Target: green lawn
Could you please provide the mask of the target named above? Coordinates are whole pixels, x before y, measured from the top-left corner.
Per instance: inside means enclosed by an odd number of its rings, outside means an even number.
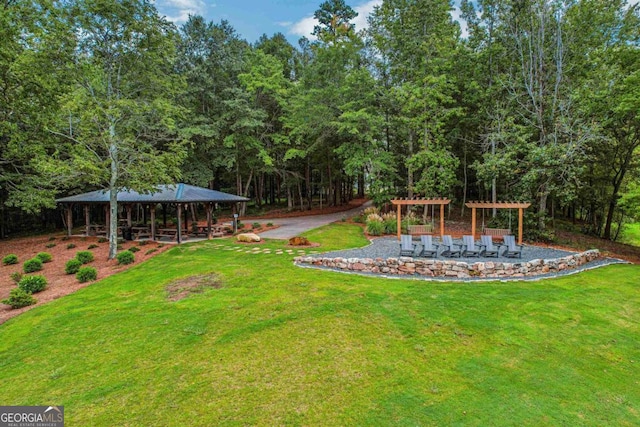
[[[28,312],[0,326],[0,405],[65,405],[67,426],[352,425],[403,425],[631,426],[640,425],[640,266],[616,265],[560,279],[536,282],[452,284],[375,278],[293,267],[290,255],[275,255],[280,241],[259,245],[261,252],[272,247],[272,254],[238,252],[233,242],[218,240],[178,247],[130,270],[97,283],[74,294]],[[175,278],[216,272],[222,286],[174,303],[167,300],[165,286]],[[312,241],[323,242],[323,249],[367,244],[357,227],[339,223],[307,234]]]
[[[621,242],[640,247],[640,223],[634,223],[630,224],[625,224],[621,234]]]

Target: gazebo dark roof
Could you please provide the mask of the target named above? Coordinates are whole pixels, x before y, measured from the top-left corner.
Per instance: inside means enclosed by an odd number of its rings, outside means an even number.
[[[221,202],[233,203],[250,201],[247,198],[218,191],[181,183],[173,185],[157,185],[157,192],[146,194],[142,194],[132,190],[128,190],[120,191],[117,196],[117,202],[122,203],[194,203]],[[109,195],[108,190],[98,190],[95,191],[62,198],[56,200],[57,203],[66,203],[103,204],[109,202]]]

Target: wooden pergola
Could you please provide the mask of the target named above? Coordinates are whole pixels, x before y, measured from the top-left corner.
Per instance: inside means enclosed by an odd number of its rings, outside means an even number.
[[[401,232],[401,207],[409,205],[440,205],[440,235],[444,236],[444,206],[449,204],[451,201],[446,198],[401,198],[397,199],[391,200],[392,205],[397,205],[397,234],[398,240],[400,240]]]
[[[518,209],[518,244],[522,244],[523,228],[523,211],[531,205],[531,203],[525,202],[495,202],[497,203],[482,201],[473,201],[465,204],[465,206],[472,209],[472,235],[475,236],[476,230],[476,209],[479,208],[486,209],[484,208],[511,209]]]

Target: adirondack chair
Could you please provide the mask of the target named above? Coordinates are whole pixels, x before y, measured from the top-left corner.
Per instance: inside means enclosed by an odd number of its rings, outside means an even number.
[[[442,237],[442,242],[441,246],[445,249],[440,254],[447,257],[459,257],[461,253],[461,245],[454,244],[450,235],[446,235]]]
[[[516,257],[521,258],[522,256],[522,252],[523,246],[515,244],[515,236],[511,235],[504,235],[503,238],[506,247],[507,247],[502,256],[514,258]]]
[[[438,245],[433,245],[433,240],[431,235],[421,235],[422,249],[418,256],[421,257],[437,257]]]
[[[488,235],[482,235],[481,238],[481,246],[480,244],[481,249],[480,256],[489,257],[498,257],[501,245],[501,244],[493,244],[492,236]]]
[[[469,235],[465,235],[463,238],[463,243],[462,247],[463,249],[461,255],[464,257],[478,257],[481,251],[481,248],[476,249],[476,245],[473,236]]]
[[[412,257],[414,253],[415,249],[417,245],[413,243],[411,235],[401,235],[400,248],[400,256],[408,256]]]

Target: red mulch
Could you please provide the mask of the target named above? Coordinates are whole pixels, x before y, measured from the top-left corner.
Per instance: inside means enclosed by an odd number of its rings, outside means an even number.
[[[33,257],[39,252],[50,252],[53,258],[52,262],[43,264],[43,270],[31,274],[44,275],[47,279],[48,285],[45,290],[34,295],[37,304],[19,309],[11,309],[9,305],[0,304],[0,324],[11,318],[32,308],[76,291],[92,283],[79,283],[74,275],[67,275],[64,270],[66,262],[74,257],[78,251],[88,250],[88,245],[97,244],[97,248],[91,249],[94,255],[95,260],[87,265],[97,269],[98,280],[125,270],[146,260],[166,250],[172,244],[159,244],[154,242],[141,246],[139,242],[125,242],[122,247],[127,249],[137,245],[141,250],[135,253],[135,263],[126,266],[117,264],[117,260],[108,260],[108,242],[102,243],[97,243],[98,237],[72,237],[67,240],[62,240],[63,235],[56,235],[56,240],[50,241],[48,236],[43,236],[13,239],[0,241],[0,258],[10,254],[17,254],[19,264],[5,266],[0,264],[0,300],[8,297],[10,290],[16,286],[15,282],[9,277],[12,272],[23,272],[23,262]],[[68,244],[75,244],[76,248],[66,249]],[[154,248],[158,250],[148,255],[145,253]],[[49,248],[45,247],[51,243],[56,243],[55,247]]]

